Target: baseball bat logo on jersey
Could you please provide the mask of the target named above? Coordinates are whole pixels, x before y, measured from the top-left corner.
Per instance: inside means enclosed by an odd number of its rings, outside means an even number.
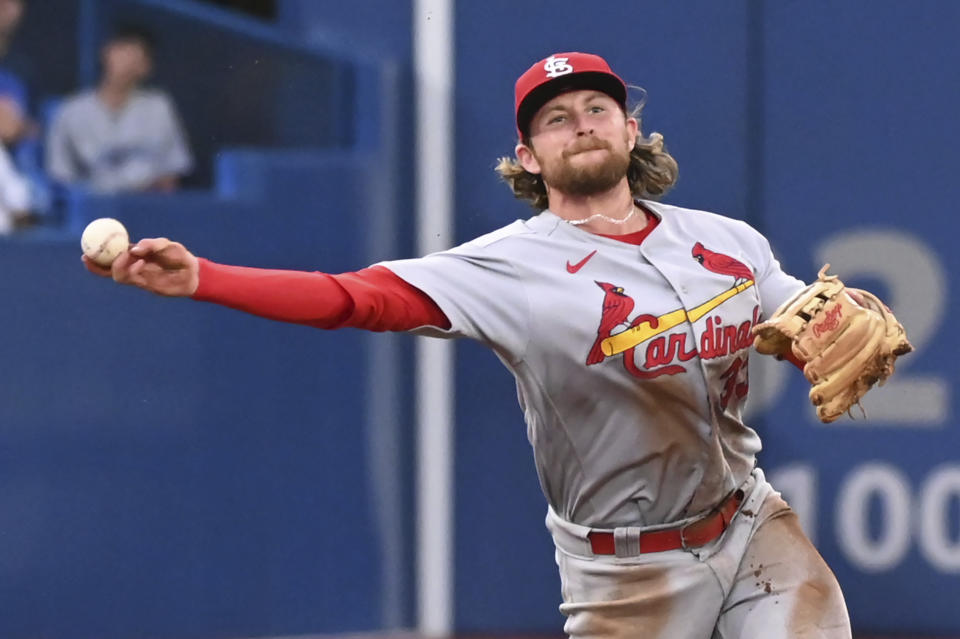
[[[754,308],[751,319],[737,325],[722,325],[720,318],[707,317],[706,331],[702,334],[699,352],[695,347],[687,349],[687,333],[662,334],[688,321],[694,323],[728,300],[754,285],[754,274],[745,264],[729,256],[711,251],[697,241],[692,250],[693,257],[709,271],[734,277],[733,286],[692,309],[680,308],[658,316],[643,313],[629,321],[629,317],[635,306],[634,300],[626,294],[622,287],[606,282],[595,282],[604,291],[603,308],[596,338],[587,356],[586,365],[592,365],[601,362],[608,357],[623,353],[625,368],[635,377],[646,378],[682,373],[685,369],[677,363],[691,359],[699,353],[702,359],[712,359],[747,348],[752,344],[751,328],[759,321],[759,307]],[[635,361],[635,348],[649,341],[642,369]]]

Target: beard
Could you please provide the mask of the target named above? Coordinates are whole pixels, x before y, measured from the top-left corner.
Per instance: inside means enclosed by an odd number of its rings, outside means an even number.
[[[588,138],[565,151],[557,161],[544,162],[538,158],[541,163],[541,178],[551,188],[572,196],[590,196],[610,190],[626,176],[630,161],[630,152],[622,147],[620,151],[614,150],[607,141],[594,138]],[[606,150],[603,160],[580,166],[574,166],[569,159],[580,153],[594,150]]]

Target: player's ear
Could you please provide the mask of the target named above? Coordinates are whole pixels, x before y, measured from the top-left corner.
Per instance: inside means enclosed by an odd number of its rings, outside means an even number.
[[[529,146],[523,143],[519,143],[515,148],[515,154],[521,165],[527,172],[534,174],[541,174],[541,169],[540,164],[532,150]]]
[[[636,118],[629,117],[626,121],[627,133],[628,151],[633,149],[636,143],[637,137],[639,133],[639,124]]]

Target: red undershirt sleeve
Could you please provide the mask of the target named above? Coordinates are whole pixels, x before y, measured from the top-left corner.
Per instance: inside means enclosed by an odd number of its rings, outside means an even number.
[[[200,258],[199,289],[191,296],[194,300],[211,302],[273,320],[302,324],[324,329],[350,327],[376,331],[405,331],[424,326],[450,327],[450,321],[431,298],[383,266],[374,266],[355,272],[334,275],[317,272],[263,269],[223,265]]]
[[[778,357],[789,362],[795,366],[803,372],[806,362],[805,362],[794,354],[791,348],[788,348]]]

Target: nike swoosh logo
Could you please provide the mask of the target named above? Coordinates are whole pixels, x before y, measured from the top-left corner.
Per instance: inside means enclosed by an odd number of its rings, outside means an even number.
[[[575,264],[571,265],[571,263],[567,260],[566,267],[567,271],[572,274],[576,273],[598,252],[595,250]]]

